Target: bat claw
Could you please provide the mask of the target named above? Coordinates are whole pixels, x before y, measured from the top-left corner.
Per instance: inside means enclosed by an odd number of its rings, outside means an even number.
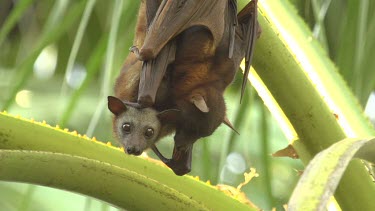
[[[148,61],[154,59],[156,56],[153,51],[152,49],[140,49],[136,46],[131,46],[129,49],[129,51],[135,54],[138,59],[138,60],[143,61]]]
[[[129,49],[129,51],[135,54],[138,59],[139,59],[140,55],[139,52],[139,48],[136,46],[131,46]]]

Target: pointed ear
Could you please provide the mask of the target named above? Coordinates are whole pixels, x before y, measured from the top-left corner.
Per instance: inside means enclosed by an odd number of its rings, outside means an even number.
[[[108,108],[113,114],[117,116],[126,111],[127,109],[126,105],[119,99],[117,98],[112,96],[108,96]]]
[[[202,95],[198,94],[197,95],[193,95],[190,100],[199,110],[205,113],[209,112],[209,109]]]
[[[176,109],[170,109],[163,111],[158,114],[157,115],[158,119],[160,120],[162,124],[172,124],[176,123],[178,118],[181,111]]]

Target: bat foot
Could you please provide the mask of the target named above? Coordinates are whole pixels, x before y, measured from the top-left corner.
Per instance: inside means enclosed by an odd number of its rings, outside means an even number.
[[[156,56],[152,50],[153,49],[140,49],[136,46],[133,46],[129,48],[129,52],[130,51],[135,54],[138,59],[138,60],[142,61],[146,61],[154,59]]]
[[[141,59],[140,52],[139,48],[137,46],[133,46],[129,48],[129,51],[135,54],[135,55],[138,59],[139,60],[143,61],[145,60]]]

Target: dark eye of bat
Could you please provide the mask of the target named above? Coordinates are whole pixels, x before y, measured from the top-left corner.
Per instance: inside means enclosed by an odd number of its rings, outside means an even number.
[[[153,136],[154,132],[155,131],[151,128],[147,128],[144,135],[145,135],[146,138],[151,138]]]
[[[130,133],[131,131],[131,127],[129,123],[124,123],[122,126],[123,131],[126,133]]]

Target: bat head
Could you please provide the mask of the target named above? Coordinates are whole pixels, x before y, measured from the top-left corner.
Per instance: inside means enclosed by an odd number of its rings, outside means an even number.
[[[136,108],[128,105],[116,97],[108,96],[108,109],[115,115],[113,127],[115,133],[120,143],[123,147],[126,153],[136,155],[140,155],[143,151],[151,146],[160,139],[164,126],[174,121],[175,121],[177,112],[173,109],[168,110],[161,112],[159,112],[152,108]]]

